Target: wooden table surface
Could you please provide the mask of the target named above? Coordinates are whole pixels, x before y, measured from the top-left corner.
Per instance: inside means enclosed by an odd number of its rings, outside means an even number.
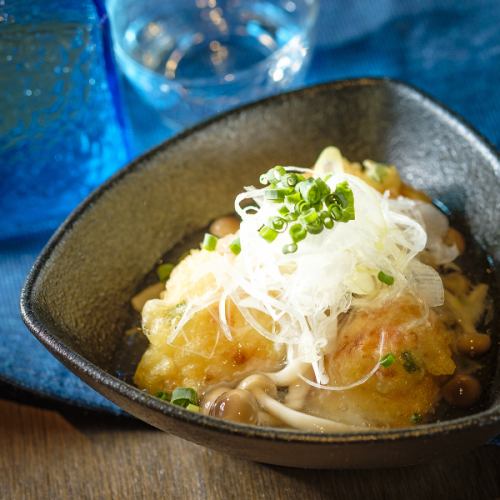
[[[467,455],[415,467],[385,470],[351,471],[324,471],[302,470],[252,463],[222,455],[158,431],[135,420],[73,410],[34,399],[13,397],[11,389],[7,397],[0,389],[0,437],[0,499],[7,499],[179,499],[345,499],[421,499],[500,498],[500,447],[485,446]]]

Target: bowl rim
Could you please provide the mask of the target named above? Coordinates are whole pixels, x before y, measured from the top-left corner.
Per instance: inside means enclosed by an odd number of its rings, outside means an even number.
[[[50,352],[80,377],[88,377],[119,396],[188,425],[197,425],[209,431],[235,435],[245,438],[300,443],[333,444],[363,443],[374,442],[382,443],[403,439],[414,439],[425,436],[429,437],[479,427],[495,427],[498,433],[500,429],[500,404],[474,414],[458,418],[411,427],[391,429],[376,429],[358,432],[338,433],[323,433],[240,424],[191,412],[163,401],[114,376],[91,362],[60,340],[35,313],[33,305],[34,298],[33,293],[35,285],[44,267],[56,248],[83,214],[88,211],[99,198],[127,175],[135,171],[148,160],[167,148],[191,135],[215,123],[221,122],[251,109],[292,98],[298,98],[326,90],[335,91],[350,87],[388,86],[404,92],[408,96],[419,101],[442,116],[464,136],[468,136],[477,150],[490,159],[500,173],[500,155],[487,139],[458,114],[452,111],[431,96],[412,85],[397,79],[384,77],[362,77],[325,82],[270,96],[224,112],[183,131],[142,154],[120,169],[82,201],[69,215],[49,240],[35,261],[21,290],[20,303],[21,316],[28,329]]]

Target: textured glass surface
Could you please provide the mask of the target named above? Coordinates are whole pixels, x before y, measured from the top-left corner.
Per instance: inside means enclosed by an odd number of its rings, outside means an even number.
[[[92,0],[72,1],[18,1],[0,0],[0,238],[53,228],[88,192],[112,173],[126,161],[123,133],[118,121],[106,74],[100,21]]]

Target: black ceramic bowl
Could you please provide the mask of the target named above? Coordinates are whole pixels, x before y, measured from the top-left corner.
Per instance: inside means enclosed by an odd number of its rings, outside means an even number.
[[[234,196],[243,186],[254,182],[258,174],[275,164],[310,165],[323,148],[334,143],[351,159],[372,158],[398,164],[406,181],[440,199],[454,211],[462,214],[472,227],[474,237],[495,260],[500,262],[500,165],[497,153],[473,130],[434,101],[403,84],[383,79],[361,79],[327,84],[273,97],[228,113],[177,136],[133,162],[90,196],[54,235],[32,269],[22,293],[21,305],[24,321],[35,336],[71,370],[98,391],[131,414],[159,428],[202,445],[256,461],[299,467],[344,468],[399,466],[465,451],[500,433],[500,409],[499,372],[489,391],[487,408],[470,416],[406,429],[374,431],[351,434],[322,434],[239,425],[192,413],[158,400],[112,375],[112,358],[125,327],[130,320],[128,302],[138,284],[164,253],[186,235],[207,225],[214,217],[231,212]]]

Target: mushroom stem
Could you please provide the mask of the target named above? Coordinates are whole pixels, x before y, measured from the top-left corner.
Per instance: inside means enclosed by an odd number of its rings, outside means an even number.
[[[310,431],[329,432],[336,432],[359,431],[366,429],[358,426],[349,425],[309,415],[289,408],[271,397],[258,387],[250,388],[262,409],[291,427],[302,430]]]
[[[300,361],[293,361],[281,370],[277,372],[264,374],[270,379],[278,386],[285,387],[283,386],[288,386],[298,379],[300,375],[304,370],[307,364]]]

